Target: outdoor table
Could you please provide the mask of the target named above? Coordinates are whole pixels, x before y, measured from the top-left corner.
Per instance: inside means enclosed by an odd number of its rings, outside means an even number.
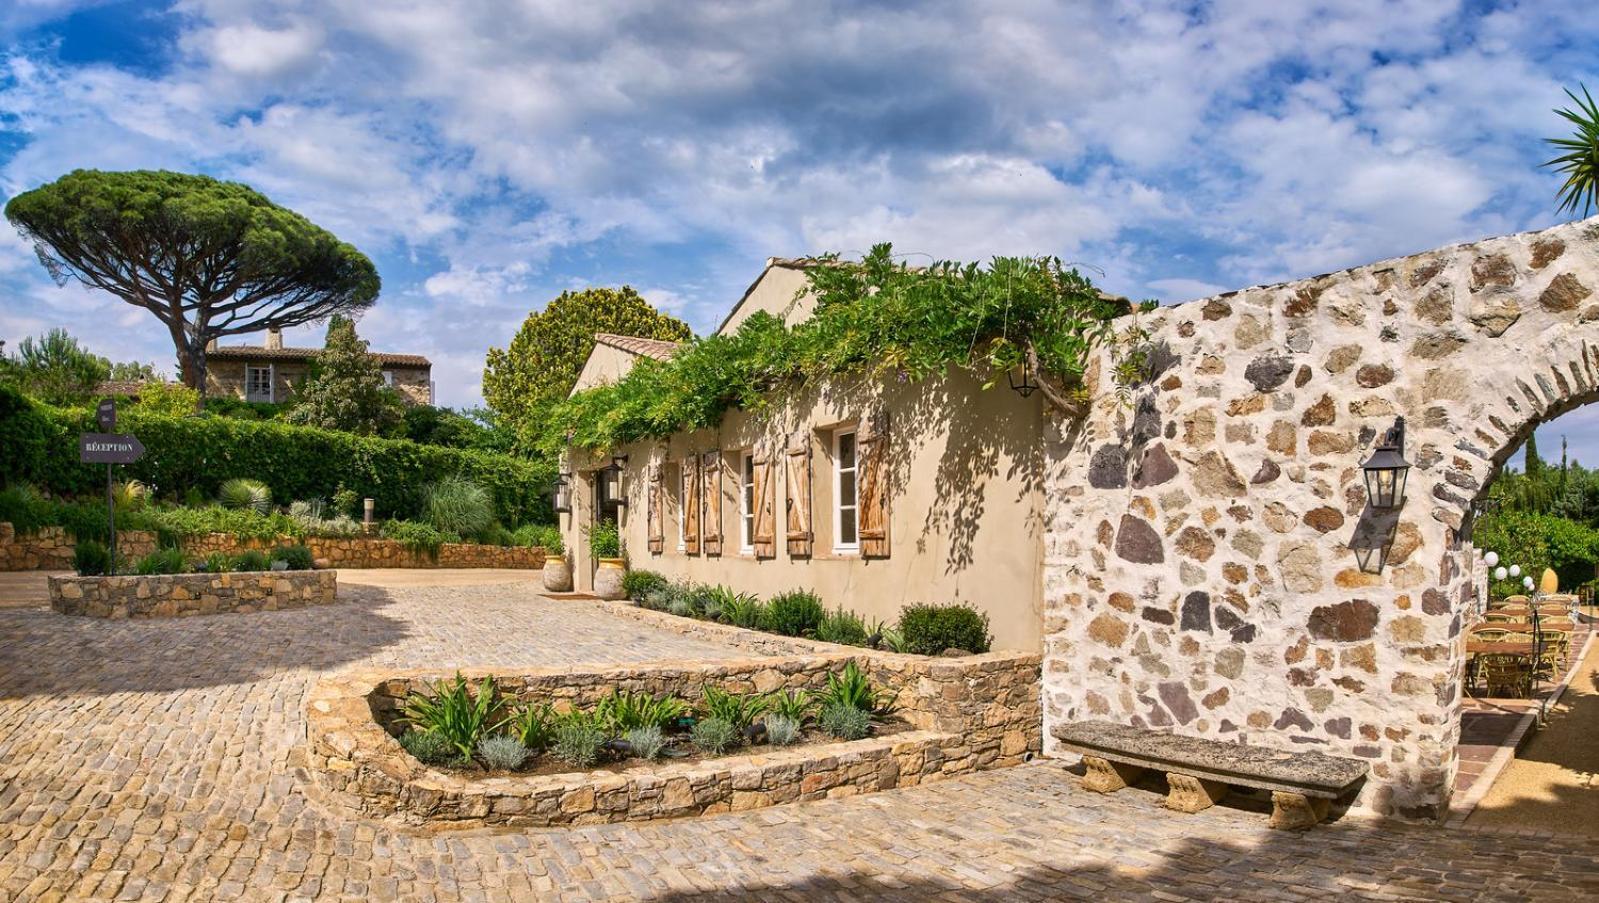
[[[1466,649],[1468,655],[1504,654],[1531,657],[1535,652],[1535,642],[1495,642],[1474,640],[1468,639]]]

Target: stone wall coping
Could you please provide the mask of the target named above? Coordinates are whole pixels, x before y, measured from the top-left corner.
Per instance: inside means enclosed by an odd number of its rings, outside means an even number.
[[[303,570],[139,575],[49,576],[46,583],[52,610],[71,616],[123,619],[181,617],[222,613],[289,609],[333,603],[337,597],[337,573],[332,570]]]

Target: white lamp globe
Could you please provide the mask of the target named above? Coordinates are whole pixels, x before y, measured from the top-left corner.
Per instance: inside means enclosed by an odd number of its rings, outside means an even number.
[[[1501,566],[1495,569],[1493,573],[1496,580],[1505,580],[1508,576],[1508,572],[1506,568]]]
[[[1514,578],[1521,575],[1521,570],[1519,565],[1511,565],[1509,569],[1509,575]]]
[[[1497,552],[1491,551],[1486,553],[1484,559],[1485,563],[1490,569],[1498,565],[1499,559]]]
[[[1523,584],[1526,589],[1530,590],[1534,587],[1534,583],[1533,579],[1529,575],[1523,579]]]

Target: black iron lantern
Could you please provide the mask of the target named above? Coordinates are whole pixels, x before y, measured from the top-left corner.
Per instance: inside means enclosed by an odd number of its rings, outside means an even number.
[[[560,513],[569,513],[573,510],[571,505],[572,477],[571,473],[560,473],[553,486],[552,501],[555,512]]]
[[[604,497],[609,501],[619,506],[623,506],[627,504],[622,477],[624,466],[628,459],[626,455],[612,456],[610,465],[601,471],[601,477],[604,483]]]
[[[1021,397],[1026,398],[1039,388],[1038,384],[1034,381],[1029,360],[1024,358],[1021,365],[1021,379],[1018,383],[1014,368],[1006,374],[1011,389],[1017,392]]]
[[[1385,434],[1363,466],[1368,499],[1374,509],[1391,509],[1399,507],[1404,501],[1405,484],[1410,464],[1403,458],[1405,425],[1403,417],[1399,417]]]

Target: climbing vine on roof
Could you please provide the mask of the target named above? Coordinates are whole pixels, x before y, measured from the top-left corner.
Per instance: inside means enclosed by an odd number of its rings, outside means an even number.
[[[879,244],[860,262],[846,262],[831,254],[807,270],[807,291],[816,297],[815,315],[791,328],[769,314],[755,313],[733,333],[694,340],[666,362],[641,358],[622,381],[580,392],[554,407],[543,439],[547,451],[556,451],[567,442],[595,450],[717,424],[728,409],[760,410],[808,382],[844,375],[919,380],[957,366],[977,374],[991,387],[1024,363],[1037,375],[1050,402],[1069,415],[1079,414],[1084,403],[1083,377],[1088,355],[1097,343],[1113,345],[1118,383],[1130,383],[1142,369],[1142,334],[1136,326],[1117,336],[1110,321],[1132,310],[1127,300],[1101,294],[1087,277],[1055,258],[996,257],[988,264],[941,262],[918,268],[894,259],[890,244]]]

